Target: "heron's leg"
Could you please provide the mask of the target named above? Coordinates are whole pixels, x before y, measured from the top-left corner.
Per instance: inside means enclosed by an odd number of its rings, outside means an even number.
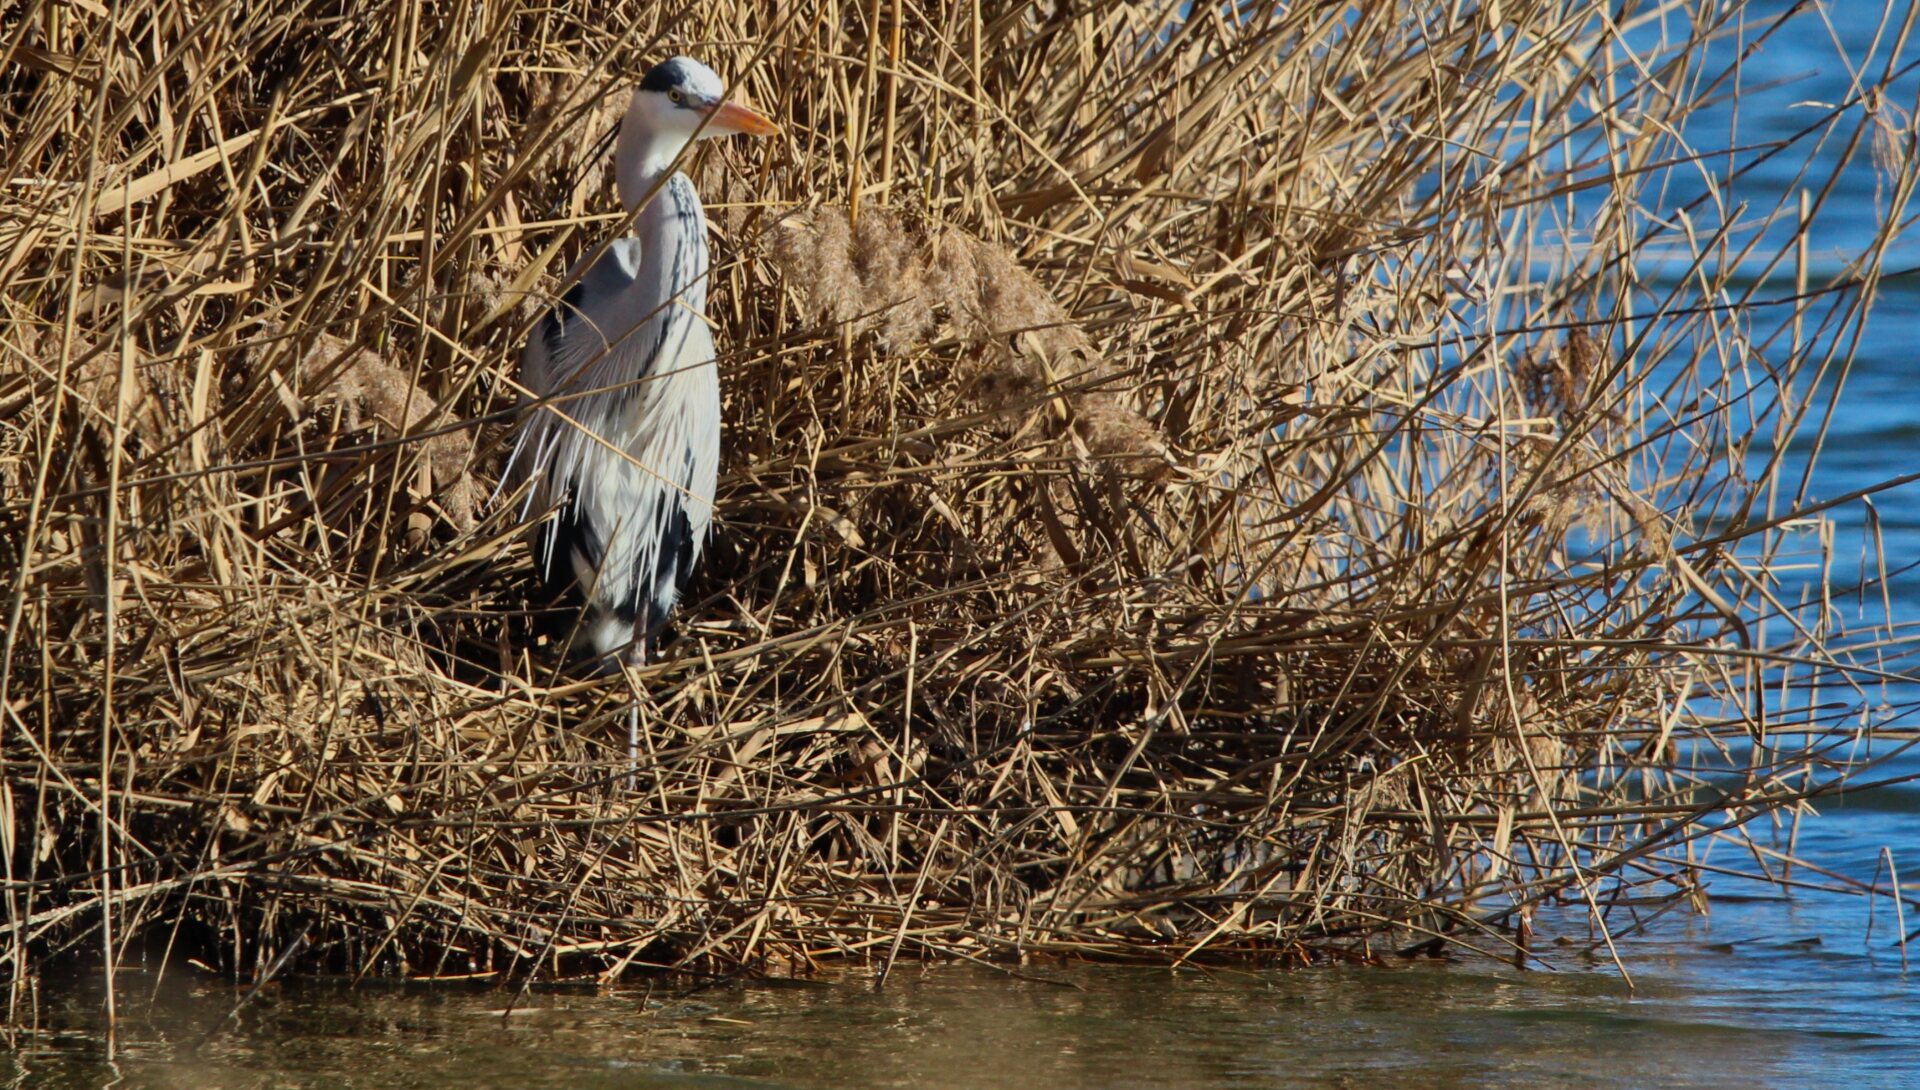
[[[628,745],[629,767],[627,777],[627,788],[630,794],[637,790],[637,758],[639,729],[638,718],[638,702],[630,705],[628,720]]]
[[[637,770],[639,743],[638,699],[629,708],[628,725],[628,753],[629,765],[627,779],[627,786],[630,793],[637,790]],[[624,660],[627,665],[638,667],[646,665],[647,656],[648,628],[647,606],[642,604],[636,624],[637,637],[624,654]]]

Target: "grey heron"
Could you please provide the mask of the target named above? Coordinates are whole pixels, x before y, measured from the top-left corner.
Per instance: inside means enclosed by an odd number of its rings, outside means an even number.
[[[522,353],[523,383],[540,402],[523,421],[512,459],[531,480],[523,513],[557,511],[537,532],[535,557],[549,585],[577,585],[586,600],[581,629],[598,659],[620,652],[624,664],[644,664],[648,642],[664,624],[699,557],[710,526],[720,453],[721,409],[714,342],[705,318],[709,258],[705,212],[691,181],[675,167],[691,141],[730,134],[772,135],[780,131],[765,115],[725,99],[726,89],[714,71],[689,57],[675,57],[650,68],[633,94],[617,133],[615,172],[617,192],[635,231],[587,254],[568,274],[569,289],[534,329]]]

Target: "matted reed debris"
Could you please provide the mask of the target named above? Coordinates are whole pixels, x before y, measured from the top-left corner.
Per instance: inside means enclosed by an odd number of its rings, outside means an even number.
[[[1874,89],[1804,114],[1805,134],[1760,146],[1686,122],[1696,105],[1741,93],[1731,64],[1781,28],[1744,7],[1507,0],[1499,5],[781,4],[243,4],[207,16],[166,0],[1,15],[0,212],[0,543],[8,581],[1,681],[8,970],[15,981],[60,950],[142,951],[245,975],[287,968],[435,977],[804,968],[825,959],[1080,957],[1283,961],[1460,944],[1519,958],[1538,909],[1571,901],[1616,932],[1701,895],[1701,879],[1769,857],[1710,852],[1756,822],[1796,819],[1830,749],[1856,737],[1810,689],[1872,706],[1848,640],[1785,556],[1817,510],[1756,446],[1816,425],[1878,269],[1879,249],[1811,267],[1824,199],[1740,191],[1750,162],[1873,137],[1889,224],[1914,182],[1913,133]],[[675,49],[698,51],[782,123],[782,140],[710,150],[693,168],[717,226],[713,303],[729,419],[717,534],[662,662],[629,680],[581,675],[557,658],[568,616],[542,599],[511,503],[488,506],[515,411],[517,349],[570,260],[618,225],[598,142],[639,70]],[[643,752],[629,770],[623,720],[638,700]]]

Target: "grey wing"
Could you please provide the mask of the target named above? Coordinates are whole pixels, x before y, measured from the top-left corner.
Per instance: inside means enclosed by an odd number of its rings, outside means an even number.
[[[561,298],[536,325],[522,354],[523,383],[537,396],[549,396],[572,385],[576,379],[646,319],[647,315],[630,313],[629,293],[640,265],[641,245],[637,237],[614,240],[591,266],[581,267],[595,255],[585,255],[568,274],[569,284]]]
[[[637,238],[618,238],[597,256],[590,251],[569,271],[565,293],[533,328],[522,354],[521,381],[533,398],[540,399],[577,391],[582,373],[607,356],[608,345],[629,331],[645,315],[622,317],[640,263],[641,245]],[[500,486],[503,491],[513,482],[530,478],[535,486],[525,497],[523,514],[529,514],[564,498],[567,488],[551,478],[555,457],[571,430],[555,414],[536,412],[524,419]],[[583,407],[573,403],[562,411],[571,416]]]

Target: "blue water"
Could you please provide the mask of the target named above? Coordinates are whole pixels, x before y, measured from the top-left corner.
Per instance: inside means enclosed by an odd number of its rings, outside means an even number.
[[[1756,829],[1760,843],[1832,872],[1792,871],[1808,888],[1773,889],[1725,876],[1709,876],[1710,905],[1705,915],[1674,912],[1619,947],[1640,992],[1619,1010],[1623,1041],[1654,1020],[1749,1032],[1730,1052],[1718,1048],[1733,1039],[1702,1032],[1706,1052],[1678,1052],[1674,1072],[1645,1085],[1920,1086],[1920,936],[1911,950],[1912,971],[1904,967],[1891,897],[1865,898],[1846,882],[1889,884],[1884,865],[1890,857],[1910,898],[1920,892],[1920,784],[1905,781],[1824,802],[1797,826]],[[1819,502],[1920,469],[1920,403],[1912,384],[1920,305],[1920,277],[1908,272],[1884,281],[1850,364],[1823,384],[1840,392],[1837,412],[1818,452],[1804,434],[1784,454],[1793,482],[1811,460],[1808,500]],[[1738,113],[1725,103],[1698,115],[1687,136],[1699,148],[1754,144],[1798,133],[1847,96],[1850,80],[1843,54],[1862,70],[1878,71],[1886,62],[1886,41],[1873,53],[1879,5],[1850,2],[1811,6],[1746,61]],[[1861,594],[1838,597],[1832,616],[1845,632],[1840,641],[1911,640],[1920,610],[1920,529],[1920,487],[1902,486],[1825,512],[1833,531],[1831,578],[1837,584],[1869,580]],[[1811,281],[1816,288],[1870,243],[1887,207],[1885,183],[1864,146],[1847,164],[1834,191],[1812,220]],[[1820,185],[1826,169],[1799,178],[1806,151],[1791,149],[1752,170],[1718,195],[1728,205],[1747,204],[1753,228],[1735,236],[1740,243],[1760,234],[1759,254],[1775,252],[1793,224],[1758,220],[1803,187]],[[1911,729],[1920,686],[1898,681],[1824,686],[1820,698],[1840,719]],[[1874,781],[1920,775],[1920,758],[1897,736],[1851,750],[1883,758],[1865,777]],[[1784,873],[1782,862],[1720,844],[1705,861],[1734,871]],[[1901,237],[1886,252],[1889,271],[1920,267],[1920,240]],[[1915,677],[1911,647],[1894,644],[1877,664],[1871,654],[1857,660]],[[1896,81],[1891,104],[1911,112],[1920,93],[1920,78],[1909,72]],[[1755,294],[1760,299],[1792,294],[1794,266],[1787,262]],[[1668,191],[1682,202],[1706,191],[1698,172],[1678,171]],[[1809,531],[1787,546],[1811,563],[1821,560],[1817,535]],[[1781,319],[1758,311],[1752,319],[1756,342],[1778,334]],[[1891,627],[1876,576],[1881,562],[1890,572]],[[1753,14],[1768,18],[1793,4],[1754,4]],[[1749,461],[1756,470],[1773,451],[1760,442]],[[1809,696],[1800,694],[1775,709],[1805,708]],[[1836,139],[1823,152],[1829,170],[1840,148]],[[1791,603],[1800,589],[1787,580],[1780,592]],[[1920,927],[1920,914],[1908,909],[1907,930]],[[1714,54],[1730,57],[1737,44],[1728,40]],[[1787,631],[1775,621],[1769,631],[1776,641]],[[1569,1017],[1591,1006],[1571,1003]]]

